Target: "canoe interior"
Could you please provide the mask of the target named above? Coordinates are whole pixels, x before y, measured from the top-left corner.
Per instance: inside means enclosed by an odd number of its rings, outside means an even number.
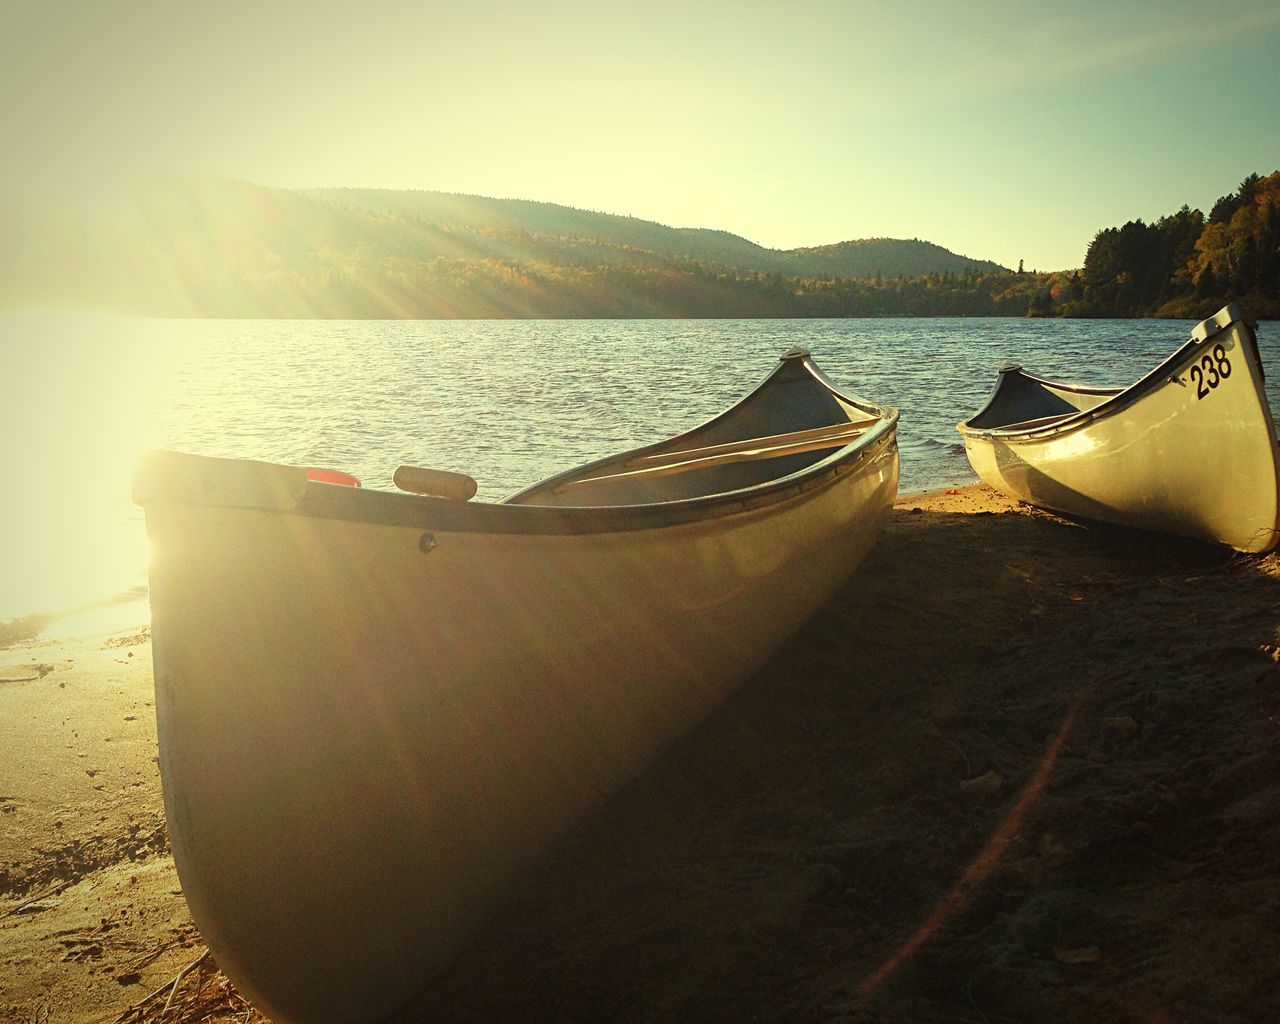
[[[884,419],[885,410],[839,394],[804,357],[783,358],[781,365],[758,389],[722,415],[687,432],[651,446],[610,457],[534,485],[507,499],[507,503],[546,506],[621,506],[674,502],[751,488],[800,472],[856,441],[857,425],[868,428]],[[738,442],[820,433],[822,427],[831,429],[829,442],[779,443],[748,458],[692,458],[677,470],[636,472],[647,465],[670,463],[669,454],[732,447]]]
[[[1002,368],[999,378],[987,405],[963,425],[977,429],[1006,429],[1021,426],[1043,426],[1093,408],[1121,392],[1122,388],[1096,388],[1051,382],[1026,373],[1017,365]]]

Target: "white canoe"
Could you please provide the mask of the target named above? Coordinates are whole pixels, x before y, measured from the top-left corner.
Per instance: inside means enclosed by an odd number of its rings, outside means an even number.
[[[1222,544],[1246,552],[1266,552],[1277,544],[1280,495],[1276,431],[1263,386],[1263,375],[1254,329],[1232,305],[1195,327],[1189,340],[1162,363],[1127,389],[1105,389],[1051,382],[1024,372],[1019,366],[1004,367],[987,406],[959,427],[973,469],[986,484],[1028,503],[1082,517],[1156,530]]]
[[[517,870],[718,703],[835,591],[873,545],[897,493],[896,411],[836,391],[802,350],[795,350],[739,405],[686,434],[552,478],[497,504],[318,484],[301,468],[153,451],[138,464],[133,485],[152,541],[151,592],[160,766],[172,848],[191,913],[218,962],[241,990],[278,1023],[384,1021],[406,1006],[486,917]]]

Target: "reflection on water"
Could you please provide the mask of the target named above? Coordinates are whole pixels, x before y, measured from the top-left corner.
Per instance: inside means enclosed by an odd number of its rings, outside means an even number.
[[[0,578],[0,621],[38,611],[87,605],[141,582],[146,551],[141,512],[129,500],[129,470],[139,450],[152,447],[345,469],[373,487],[390,489],[392,472],[401,462],[467,472],[479,480],[479,499],[496,499],[551,473],[687,428],[718,412],[763,379],[782,350],[804,345],[837,385],[872,400],[900,406],[903,492],[974,480],[953,425],[983,404],[1002,362],[1014,358],[1038,374],[1106,385],[1128,384],[1170,352],[1188,333],[1190,322],[990,320],[574,321],[188,321],[32,316],[0,317],[0,466],[5,485],[0,517],[4,570]],[[1260,332],[1264,361],[1270,362],[1268,323]]]

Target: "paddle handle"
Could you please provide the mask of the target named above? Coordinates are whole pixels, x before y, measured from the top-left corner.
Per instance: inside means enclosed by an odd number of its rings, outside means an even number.
[[[393,478],[394,482],[400,489],[417,494],[438,497],[460,502],[468,501],[477,492],[477,482],[472,478],[464,474],[426,468],[402,465],[396,469]]]

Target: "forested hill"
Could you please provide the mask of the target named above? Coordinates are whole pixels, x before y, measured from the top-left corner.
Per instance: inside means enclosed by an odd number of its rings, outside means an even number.
[[[1257,317],[1280,317],[1280,174],[1252,175],[1205,214],[1186,207],[1149,225],[1140,220],[1097,232],[1080,271],[1016,272],[917,240],[867,239],[793,250],[772,250],[725,231],[680,228],[545,203],[421,192],[338,189],[301,191],[267,188],[212,176],[170,176],[133,190],[36,206],[0,197],[0,305],[76,306],[164,316],[232,317],[479,318],[987,316],[1165,316],[1202,318],[1232,300]]]
[[[877,238],[789,250],[769,249],[727,231],[703,228],[675,228],[638,218],[578,209],[549,203],[422,191],[343,189],[317,189],[302,194],[333,207],[448,229],[455,234],[493,238],[492,255],[502,258],[511,244],[523,240],[529,257],[536,257],[538,245],[554,245],[554,239],[575,240],[596,246],[598,254],[628,262],[640,251],[662,259],[695,260],[740,272],[779,273],[791,276],[869,277],[918,277],[933,274],[959,274],[1003,270],[997,263],[961,256],[933,243],[915,240]],[[449,256],[455,253],[434,250],[441,244],[439,238],[423,238],[424,253]]]
[[[903,282],[971,279],[983,274],[1007,278],[1011,272],[919,240],[873,239],[791,251],[769,249],[723,230],[674,228],[639,219],[536,202],[427,192],[346,189],[292,190],[262,187],[214,176],[169,175],[135,188],[129,200],[61,207],[55,217],[24,211],[9,226],[22,260],[0,268],[0,300],[90,304],[120,312],[186,316],[389,318],[770,317],[921,313],[929,303]],[[995,312],[987,292],[952,312]],[[1012,306],[1025,312],[1026,296]]]
[[[515,249],[526,258],[535,258],[539,246],[556,246],[557,239],[592,246],[599,255],[630,260],[639,251],[661,258],[684,258],[706,260],[735,269],[780,270],[776,253],[723,230],[674,228],[628,216],[595,212],[548,203],[435,192],[350,189],[321,189],[302,193],[324,205],[375,217],[399,220],[438,230],[422,232],[423,255],[436,256],[478,255],[487,249],[494,258],[507,258]]]
[[[843,242],[814,248],[801,248],[783,252],[783,272],[803,279],[826,276],[856,279],[881,278],[915,278],[933,275],[955,276],[994,273],[1009,273],[1008,269],[990,261],[959,256],[936,244],[914,239],[873,238]]]

